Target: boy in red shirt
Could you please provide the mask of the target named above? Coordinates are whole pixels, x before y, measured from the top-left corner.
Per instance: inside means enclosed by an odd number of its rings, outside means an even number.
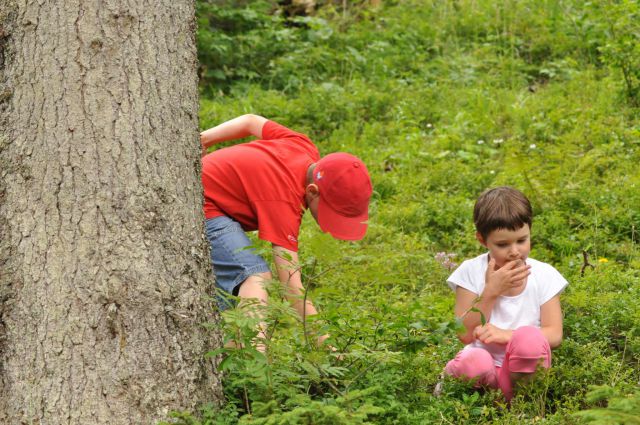
[[[323,231],[341,240],[361,240],[367,230],[368,207],[372,189],[371,181],[365,164],[355,156],[344,153],[334,153],[321,158],[316,147],[308,137],[260,116],[249,114],[233,119],[201,133],[202,156],[202,178],[207,237],[211,245],[211,258],[218,288],[244,299],[256,299],[264,305],[268,301],[264,284],[273,278],[266,262],[251,249],[246,249],[252,244],[244,232],[258,230],[258,238],[271,242],[278,278],[284,286],[287,297],[300,316],[318,313],[310,300],[303,304],[303,288],[298,263],[298,234],[304,209],[308,209]],[[242,138],[254,135],[258,140],[225,148],[206,154],[207,148],[217,143]],[[258,337],[265,337],[262,330]],[[328,336],[320,337],[321,342]]]

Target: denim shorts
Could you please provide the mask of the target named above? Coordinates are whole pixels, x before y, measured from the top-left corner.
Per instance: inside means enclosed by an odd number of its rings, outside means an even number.
[[[270,268],[263,258],[256,254],[253,248],[249,248],[252,244],[239,223],[226,216],[220,216],[211,219],[207,219],[205,223],[206,235],[211,247],[210,253],[217,287],[226,293],[237,296],[240,286],[249,276],[261,273],[270,272]],[[219,307],[222,311],[232,305],[228,302],[225,302],[224,297],[219,297]]]

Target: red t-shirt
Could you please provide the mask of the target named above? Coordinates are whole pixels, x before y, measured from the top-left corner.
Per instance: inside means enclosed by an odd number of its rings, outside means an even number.
[[[206,219],[221,216],[227,216],[239,222],[245,231],[259,230],[259,238],[297,252],[299,228],[306,204],[304,196],[306,183],[306,175],[308,167],[320,159],[318,150],[307,136],[293,131],[273,121],[267,121],[262,128],[262,139],[217,150],[202,158],[202,181],[204,192],[204,211]]]

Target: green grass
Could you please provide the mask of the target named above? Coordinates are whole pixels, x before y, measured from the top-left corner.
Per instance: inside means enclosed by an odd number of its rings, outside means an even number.
[[[233,35],[236,44],[255,48],[231,53],[215,78],[204,80],[200,123],[204,129],[243,113],[258,113],[311,136],[323,154],[343,150],[359,155],[368,165],[374,185],[369,233],[361,243],[342,243],[322,234],[311,218],[305,217],[300,242],[306,283],[322,314],[306,326],[329,332],[343,359],[306,344],[302,327],[283,303],[269,310],[273,333],[266,358],[249,349],[226,353],[224,387],[229,401],[223,413],[208,409],[201,423],[283,424],[576,423],[595,419],[575,412],[617,403],[631,415],[640,390],[640,259],[637,248],[640,223],[640,116],[622,76],[623,63],[634,63],[634,56],[613,61],[609,56],[625,49],[625,41],[610,34],[611,20],[637,13],[637,2],[619,2],[613,19],[604,14],[608,2],[548,1],[467,1],[390,1],[377,10],[353,1],[345,11],[328,3],[317,15],[290,25],[264,2],[248,2],[253,9],[226,18],[261,22]],[[444,365],[462,346],[455,337],[454,300],[445,283],[448,272],[434,258],[437,251],[455,253],[457,262],[480,253],[471,218],[474,200],[483,189],[504,184],[518,187],[530,197],[535,210],[532,257],[555,265],[571,283],[563,295],[565,342],[553,354],[553,367],[507,408],[495,392],[481,394],[454,382],[448,382],[440,399],[430,395]],[[226,331],[247,336],[253,324],[238,315],[227,315]],[[199,39],[225,46],[220,34],[201,26]],[[605,397],[586,397],[593,384],[612,389]],[[585,250],[594,266],[580,275]],[[187,413],[178,423],[197,421]],[[279,45],[263,42],[280,38]],[[211,57],[202,61],[216,67]]]

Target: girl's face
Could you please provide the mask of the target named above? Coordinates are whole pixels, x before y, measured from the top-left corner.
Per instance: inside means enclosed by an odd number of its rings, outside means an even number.
[[[506,263],[510,261],[519,260],[525,261],[529,254],[531,249],[530,240],[530,229],[528,224],[526,224],[518,230],[497,229],[489,233],[485,240],[480,233],[476,233],[476,237],[481,244],[489,250],[489,254],[491,258],[495,259],[497,268],[501,267]]]

